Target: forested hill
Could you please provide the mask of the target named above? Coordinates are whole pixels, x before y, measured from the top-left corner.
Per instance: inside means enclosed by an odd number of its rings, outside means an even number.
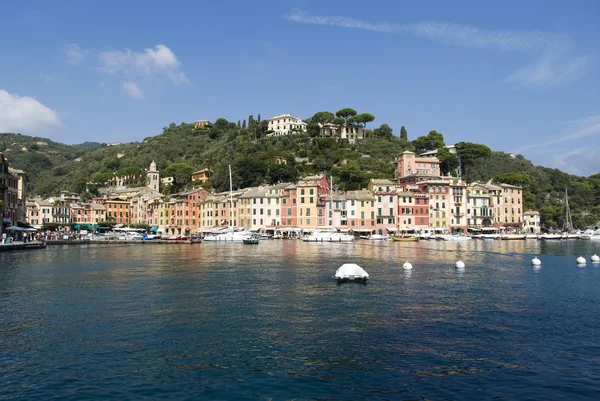
[[[211,185],[218,191],[228,189],[228,165],[232,166],[234,187],[239,188],[286,181],[293,181],[302,176],[325,171],[332,174],[340,188],[348,190],[367,186],[369,178],[393,178],[394,157],[406,149],[418,152],[438,150],[443,172],[453,172],[458,165],[458,158],[446,150],[442,134],[434,131],[410,141],[404,128],[400,137],[393,135],[391,128],[385,124],[368,132],[369,138],[350,145],[347,141],[319,137],[315,122],[309,119],[308,133],[276,137],[267,137],[267,123],[256,119],[249,119],[249,126],[218,119],[210,129],[197,130],[193,124],[171,124],[159,135],[146,138],[142,141],[114,146],[97,143],[87,143],[79,145],[65,145],[45,139],[16,134],[0,134],[0,148],[13,167],[25,170],[29,176],[31,193],[47,196],[66,189],[84,194],[87,188],[93,192],[97,189],[90,182],[102,182],[112,175],[142,173],[154,159],[162,176],[173,175],[177,180],[174,190],[178,190],[190,183],[185,178],[188,173],[207,167],[216,172]],[[502,152],[493,152],[484,145],[460,142],[457,146],[464,178],[468,180],[494,180],[525,186],[525,207],[542,211],[543,220],[549,225],[562,226],[564,211],[564,190],[568,188],[574,224],[581,227],[596,224],[600,221],[600,174],[585,178],[567,174],[558,170],[535,166],[521,156],[512,157]]]

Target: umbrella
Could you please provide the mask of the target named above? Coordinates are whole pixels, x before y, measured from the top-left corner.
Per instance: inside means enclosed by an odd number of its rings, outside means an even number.
[[[10,226],[5,229],[8,231],[25,231],[26,229],[21,227],[15,226]]]

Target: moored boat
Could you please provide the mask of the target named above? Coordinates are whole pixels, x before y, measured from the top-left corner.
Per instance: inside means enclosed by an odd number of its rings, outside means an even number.
[[[420,238],[419,236],[397,237],[391,236],[390,239],[391,241],[400,242],[417,242],[421,239]]]
[[[372,235],[366,237],[367,240],[380,241],[384,240],[388,240],[390,237],[387,235],[376,234],[372,234]]]
[[[329,230],[318,230],[306,235],[302,239],[302,241],[307,242],[351,242],[355,239],[352,235],[345,233]]]
[[[500,236],[501,241],[502,240],[524,240],[526,239],[526,235],[524,234],[504,234]]]
[[[563,239],[563,235],[561,234],[553,234],[547,233],[539,236],[538,235],[538,239],[543,240],[561,240]]]

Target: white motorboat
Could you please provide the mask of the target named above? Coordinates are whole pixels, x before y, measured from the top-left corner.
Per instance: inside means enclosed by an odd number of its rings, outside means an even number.
[[[526,235],[524,234],[504,234],[500,236],[501,241],[502,240],[524,240],[526,239]]]
[[[533,239],[537,240],[538,239],[538,235],[534,234],[527,234],[526,237],[526,239]]]
[[[586,230],[584,233],[579,236],[580,239],[585,240],[600,240],[600,230],[593,231],[589,230]]]
[[[472,240],[472,238],[463,234],[456,234],[454,235],[446,235],[441,238],[445,241],[467,241]]]
[[[538,237],[538,239],[543,240],[561,240],[563,239],[563,235],[561,234],[552,234],[546,233],[548,234],[543,234]]]
[[[372,240],[376,241],[389,240],[389,236],[387,235],[376,234],[372,234],[372,235],[366,237],[367,240]]]
[[[369,276],[367,272],[356,264],[344,264],[336,270],[335,276],[336,280],[341,281],[364,281],[368,280]]]
[[[481,234],[480,233],[479,238],[486,240],[495,240],[501,237],[500,236],[500,235],[496,233],[491,233],[493,234]]]
[[[246,230],[237,230],[233,229],[225,232],[214,234],[209,234],[204,237],[204,242],[243,242],[243,240],[251,236],[256,233]]]
[[[328,230],[318,230],[306,235],[301,239],[305,242],[351,242],[355,239],[352,235],[345,233]]]

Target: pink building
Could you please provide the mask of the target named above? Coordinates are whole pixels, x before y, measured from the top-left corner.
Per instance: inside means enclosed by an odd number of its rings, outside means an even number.
[[[376,221],[376,225],[375,229],[378,234],[391,234],[397,231],[398,227],[397,221],[398,203],[398,198],[395,185],[391,180],[383,179],[371,179],[368,188],[375,195]]]
[[[394,162],[395,164],[395,180],[397,181],[402,178],[414,175],[428,176],[433,177],[439,177],[441,174],[439,165],[440,165],[439,159],[432,157],[422,157],[418,156],[413,152],[405,151],[396,158]]]

